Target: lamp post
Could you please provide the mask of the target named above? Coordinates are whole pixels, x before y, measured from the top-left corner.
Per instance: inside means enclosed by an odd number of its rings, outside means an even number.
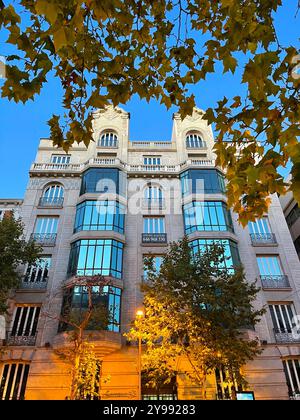
[[[138,400],[142,400],[142,380],[141,376],[142,370],[141,365],[142,345],[141,332],[140,330],[138,341]],[[137,310],[136,313],[136,317],[137,319],[141,319],[144,315],[144,314],[143,310]]]

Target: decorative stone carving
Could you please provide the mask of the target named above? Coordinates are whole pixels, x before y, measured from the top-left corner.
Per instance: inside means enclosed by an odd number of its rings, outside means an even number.
[[[93,115],[94,119],[99,119],[100,117],[104,117],[110,121],[116,118],[126,116],[124,115],[128,116],[128,113],[118,107],[113,107],[113,105],[109,105],[104,108],[106,109],[100,109],[94,112]]]

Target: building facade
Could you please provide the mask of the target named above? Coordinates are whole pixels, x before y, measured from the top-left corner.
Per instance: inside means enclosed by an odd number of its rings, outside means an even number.
[[[235,214],[227,210],[224,179],[222,172],[216,167],[212,150],[214,142],[211,128],[202,118],[202,111],[195,109],[192,116],[183,120],[174,113],[172,141],[129,141],[129,114],[119,108],[109,107],[94,113],[94,141],[87,148],[81,145],[74,145],[67,155],[63,151],[53,147],[50,139],[41,139],[35,161],[30,168],[30,179],[21,208],[21,216],[26,228],[26,238],[32,237],[44,247],[39,268],[25,267],[22,285],[13,295],[6,321],[7,334],[3,344],[0,368],[0,399],[65,399],[69,392],[69,369],[57,356],[55,350],[67,343],[67,336],[59,321],[63,303],[64,289],[69,288],[69,305],[84,308],[86,300],[85,291],[76,281],[77,276],[103,275],[111,283],[101,292],[112,320],[105,331],[95,332],[92,339],[103,366],[100,398],[105,399],[138,399],[138,354],[136,346],[127,342],[123,335],[129,328],[142,301],[140,286],[147,274],[144,268],[144,257],[153,254],[158,268],[169,242],[178,240],[187,234],[193,248],[199,250],[221,240],[228,257],[225,269],[232,270],[239,261],[244,265],[248,282],[257,282],[261,289],[256,302],[258,308],[264,306],[268,309],[255,329],[243,331],[245,338],[258,339],[263,353],[245,367],[246,378],[257,399],[286,399],[300,395],[300,338],[295,332],[295,316],[300,313],[300,264],[278,198],[274,195],[268,215],[245,228],[239,225]],[[179,399],[201,399],[201,391],[179,374],[172,385],[156,396],[143,389],[144,398]],[[208,379],[207,397],[211,399],[228,397],[221,372]],[[180,361],[179,371],[186,368],[185,361]],[[45,316],[49,311],[56,316]]]
[[[280,201],[286,220],[287,224],[289,228],[294,245],[299,258],[300,260],[300,209],[297,202],[295,200],[291,191],[283,196],[280,196]]]

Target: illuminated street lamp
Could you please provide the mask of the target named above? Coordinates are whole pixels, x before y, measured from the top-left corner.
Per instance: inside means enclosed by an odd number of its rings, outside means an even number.
[[[141,367],[141,363],[142,347],[141,332],[140,330],[138,341],[138,400],[141,400],[142,398],[142,386],[141,381],[142,383],[141,376],[141,372],[142,374]],[[136,311],[136,318],[139,319],[143,318],[144,316],[144,311],[140,309]]]

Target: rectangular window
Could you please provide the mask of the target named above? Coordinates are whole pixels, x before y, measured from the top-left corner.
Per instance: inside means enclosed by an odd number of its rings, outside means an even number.
[[[165,233],[165,218],[163,217],[144,217],[143,220],[144,225],[143,226],[143,233]]]
[[[219,263],[218,269],[226,269],[228,272],[233,274],[235,267],[240,266],[240,259],[238,249],[238,247],[236,243],[230,240],[224,239],[226,240],[216,239],[197,239],[190,242],[190,244],[193,254],[201,254],[207,250],[208,250],[210,246],[214,245],[219,245],[223,246],[224,252],[224,257]]]
[[[293,304],[270,304],[269,307],[270,312],[274,328],[275,333],[292,333],[292,329],[294,325],[294,318],[296,314]]]
[[[118,332],[120,331],[121,311],[121,289],[113,286],[105,286],[101,288],[98,286],[93,286],[91,292],[93,305],[101,304],[107,313],[107,318],[108,319],[103,319],[104,323],[108,323],[106,329],[110,331]],[[69,294],[65,296],[62,311],[63,314],[67,314],[75,310],[80,313],[84,313],[88,307],[88,288],[85,286],[75,286],[73,290],[69,290]],[[63,331],[70,328],[69,324],[61,322],[59,326],[59,331]],[[88,330],[99,329],[99,323],[96,325],[94,320],[87,328]],[[101,322],[100,318],[98,322]]]
[[[262,234],[262,235],[271,233],[270,225],[267,217],[262,217],[264,218],[258,219],[254,222],[249,222],[248,225],[250,234]]]
[[[298,205],[299,204],[296,204],[289,213],[286,218],[287,223],[290,228],[296,221],[297,221],[300,216],[300,209]]]
[[[59,155],[52,155],[51,158],[51,163],[58,164],[69,164],[70,162],[70,155],[65,155],[61,154]]]
[[[39,234],[55,234],[57,233],[58,221],[59,217],[48,217],[38,216],[36,220],[34,231],[34,233]]]
[[[10,336],[20,337],[24,336],[25,337],[30,336],[32,337],[36,335],[37,329],[38,320],[40,312],[40,306],[36,306],[32,305],[33,306],[16,306],[13,319],[11,326]]]
[[[196,231],[233,231],[232,219],[229,211],[227,208],[225,203],[221,202],[208,201],[204,202],[198,201],[194,201],[190,203],[183,206],[184,219],[185,229],[185,233],[189,234]]]
[[[24,280],[22,281],[29,283],[33,283],[46,282],[48,278],[48,275],[49,269],[51,265],[51,256],[43,256],[42,255],[35,266],[28,266],[25,271]]]
[[[257,261],[259,269],[260,275],[263,276],[282,276],[283,272],[281,266],[280,260],[278,256],[264,255],[259,256],[258,254],[257,259]]]
[[[153,257],[153,268],[157,274],[160,270],[160,268],[163,261],[163,256],[153,256],[151,254],[151,257]],[[145,265],[144,267],[144,271],[143,278],[145,280],[147,280],[148,276],[148,269]],[[148,255],[144,255],[144,259],[150,256],[148,256]]]
[[[87,276],[100,274],[104,276],[112,276],[118,278],[122,278],[123,243],[115,240],[107,239],[103,240],[100,239],[96,240],[81,240],[74,242],[71,246],[69,265],[68,271],[69,275],[83,276]]]
[[[161,158],[156,156],[151,156],[153,157],[148,156],[146,157],[145,155],[144,160],[144,165],[161,165]]]
[[[191,169],[184,172],[180,175],[183,196],[193,194],[202,194],[207,193],[211,194],[216,193],[225,193],[226,189],[225,188],[224,175],[215,169],[205,170],[207,169]]]
[[[292,397],[300,396],[300,359],[291,359],[283,360],[283,365],[285,373],[287,383],[289,391],[289,395]]]
[[[3,364],[0,370],[0,400],[24,400],[25,395],[25,391],[28,377],[29,369],[29,364],[25,363],[9,363],[7,364]]]
[[[74,232],[77,232],[83,230],[113,230],[124,234],[125,206],[118,202],[114,201],[86,201],[77,205]]]

